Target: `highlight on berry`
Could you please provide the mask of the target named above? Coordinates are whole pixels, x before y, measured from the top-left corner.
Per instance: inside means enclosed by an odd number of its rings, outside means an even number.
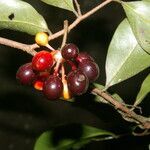
[[[64,46],[61,50],[51,50],[53,51],[42,50],[36,53],[33,57],[31,62],[25,64],[20,67],[19,68],[16,74],[16,77],[18,81],[22,84],[27,85],[31,85],[36,89],[43,92],[47,99],[52,100],[56,100],[60,98],[67,100],[77,95],[81,95],[87,92],[90,83],[94,82],[99,76],[99,68],[95,61],[88,53],[84,52],[80,53],[78,48],[75,44],[69,43]],[[36,42],[38,38],[38,37],[42,36],[46,36],[45,35],[40,33],[36,35]],[[47,38],[43,38],[45,40]],[[39,38],[41,40],[42,38]],[[69,67],[69,72],[68,70]]]

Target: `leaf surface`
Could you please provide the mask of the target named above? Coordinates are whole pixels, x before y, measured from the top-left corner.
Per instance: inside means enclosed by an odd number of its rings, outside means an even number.
[[[112,133],[108,131],[103,130],[93,127],[82,125],[80,129],[82,129],[80,137],[76,138],[77,139],[67,138],[66,135],[68,134],[67,129],[65,129],[66,133],[65,134],[65,138],[62,138],[61,133],[61,131],[58,132],[60,133],[56,136],[54,130],[44,132],[37,140],[35,145],[34,150],[67,150],[71,148],[74,149],[78,149],[84,145],[88,143],[92,140],[103,140],[115,138],[115,135]],[[58,143],[58,140],[56,143],[55,138],[55,137],[61,137],[61,140],[60,138]],[[79,132],[81,131],[76,131]]]
[[[150,66],[150,55],[142,49],[140,45],[138,44],[136,39],[134,35],[130,26],[130,25],[126,18],[125,20],[122,21],[115,32],[111,42],[109,46],[108,52],[106,60],[106,67],[105,65],[106,71],[106,89],[111,86],[118,83],[123,81],[137,74],[143,70]]]
[[[0,29],[8,29],[15,30],[28,33],[29,34],[35,35],[38,32],[50,32],[44,19],[31,5],[27,3],[20,0],[0,0]]]
[[[140,90],[136,98],[136,100],[134,104],[135,106],[139,105],[146,96],[149,92],[150,94],[150,73],[143,82],[141,86]]]
[[[150,54],[150,1],[146,0],[148,1],[144,1],[128,2],[122,2],[122,5],[125,11],[130,24],[133,31],[138,42],[144,50]]]
[[[64,9],[74,12],[75,11],[74,7],[73,2],[72,0],[40,0],[50,5]]]

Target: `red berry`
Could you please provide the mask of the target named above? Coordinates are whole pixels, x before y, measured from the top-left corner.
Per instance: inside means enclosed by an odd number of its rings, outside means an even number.
[[[60,98],[61,94],[62,96],[63,89],[63,85],[61,80],[58,76],[50,75],[52,76],[48,76],[50,77],[44,82],[43,91],[45,95],[48,99],[53,100]]]
[[[71,94],[76,95],[80,95],[86,92],[88,88],[89,84],[89,81],[87,77],[83,72],[79,70],[74,70],[76,71],[71,71],[68,75],[67,79],[68,85],[69,91],[70,89]]]
[[[79,50],[77,46],[71,43],[66,45],[65,45],[62,50],[61,53],[62,53],[62,57],[65,59],[70,60],[76,58],[78,56]]]
[[[80,52],[82,53],[79,53],[77,58],[76,59],[77,62],[79,63],[83,61],[84,60],[94,61],[94,60],[89,54],[85,52]]]
[[[87,60],[82,60],[81,64],[80,62],[78,68],[84,73],[85,73],[89,80],[91,82],[95,81],[99,76],[99,68],[97,64],[95,62]]]
[[[39,72],[36,76],[36,80],[43,81],[43,82],[47,80],[50,75],[50,73],[46,71],[44,72]]]
[[[16,79],[18,79],[19,80],[21,84],[29,85],[32,84],[35,78],[35,74],[32,69],[32,64],[31,63],[27,63],[23,65],[19,67],[19,68],[16,74]]]
[[[46,71],[44,72],[40,72],[37,74],[36,75],[36,79],[33,85],[35,89],[39,90],[43,90],[43,85],[44,81],[46,81],[50,75],[50,73]]]
[[[39,71],[43,71],[47,69],[50,69],[52,67],[53,63],[53,58],[50,52],[44,51],[44,50],[39,52],[33,57],[32,62],[32,66],[34,70]]]
[[[37,81],[39,80],[35,81],[34,85],[33,85],[35,89],[42,91],[43,89],[43,82],[41,81]]]

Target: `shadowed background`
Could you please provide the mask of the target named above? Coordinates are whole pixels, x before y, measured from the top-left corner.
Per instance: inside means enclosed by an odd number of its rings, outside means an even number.
[[[89,125],[104,129],[107,129],[119,134],[129,133],[131,125],[122,119],[118,113],[112,108],[103,104],[98,104],[92,101],[92,97],[87,94],[77,98],[76,103],[71,103],[60,100],[56,101],[48,101],[40,92],[35,90],[31,87],[23,86],[16,82],[15,75],[18,67],[23,64],[31,61],[32,57],[28,54],[18,50],[0,45],[0,150],[32,150],[36,139],[42,132],[62,124],[75,123],[80,123]],[[94,57],[100,68],[100,76],[97,82],[105,85],[105,63],[108,45],[116,28],[125,16],[119,4],[110,4],[89,18],[80,23],[76,28],[71,31],[68,37],[68,42],[71,42],[77,45],[81,51],[86,51]],[[25,0],[28,2],[40,13],[43,15],[51,31],[54,33],[62,29],[64,20],[67,18],[70,24],[75,18],[74,14],[68,11],[46,5],[38,0]],[[143,150],[148,149],[148,137],[138,137],[126,136],[117,140],[101,142],[93,142],[82,149],[95,150],[100,149],[104,150],[134,148],[137,150]],[[148,69],[134,77],[110,88],[109,91],[118,93],[127,103],[132,104],[143,80],[150,70]],[[23,33],[6,30],[0,30],[0,36],[15,40],[20,42],[29,44],[34,42],[34,37]],[[98,4],[98,0],[91,1],[89,0],[84,1],[78,0],[84,13]],[[147,116],[149,115],[149,101],[150,97],[149,94],[141,105],[143,108],[143,114]],[[62,38],[58,38],[50,43],[54,48],[58,48],[60,46]],[[71,134],[74,134],[73,130]]]

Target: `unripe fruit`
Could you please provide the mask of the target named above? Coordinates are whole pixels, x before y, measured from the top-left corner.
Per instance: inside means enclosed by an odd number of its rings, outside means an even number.
[[[48,35],[44,32],[40,32],[36,34],[35,39],[36,43],[41,46],[46,46],[48,43]]]
[[[50,77],[44,82],[43,89],[43,91],[46,97],[51,100],[59,99],[62,94],[63,90],[63,84],[61,80],[58,76],[50,75],[52,76],[48,76]]]
[[[89,81],[87,77],[83,72],[79,70],[74,70],[76,71],[72,71],[68,74],[67,79],[68,87],[70,91],[73,95],[79,95],[84,94],[87,90],[89,85]]]
[[[66,45],[62,48],[61,54],[62,52],[62,57],[66,59],[67,60],[75,59],[78,55],[79,51],[78,47],[74,44],[71,43]]]
[[[43,89],[43,82],[41,81],[36,81],[33,86],[34,86],[35,89],[38,90],[42,91]]]
[[[16,74],[16,79],[18,79],[19,80],[21,84],[30,85],[31,85],[35,78],[35,74],[32,69],[32,64],[31,63],[27,63],[23,65],[19,67],[19,68]]]
[[[87,60],[82,60],[81,64],[80,62],[78,67],[80,71],[81,70],[84,74],[85,73],[89,80],[91,82],[95,81],[99,76],[99,68],[97,64],[95,62]]]
[[[39,71],[43,71],[47,69],[50,69],[52,67],[53,63],[53,58],[50,52],[44,51],[44,50],[39,52],[33,57],[32,62],[32,66],[34,70]]]
[[[68,85],[66,80],[64,80],[62,81],[63,85],[63,96],[64,100],[67,100],[71,98],[71,96],[70,92],[68,88]]]

